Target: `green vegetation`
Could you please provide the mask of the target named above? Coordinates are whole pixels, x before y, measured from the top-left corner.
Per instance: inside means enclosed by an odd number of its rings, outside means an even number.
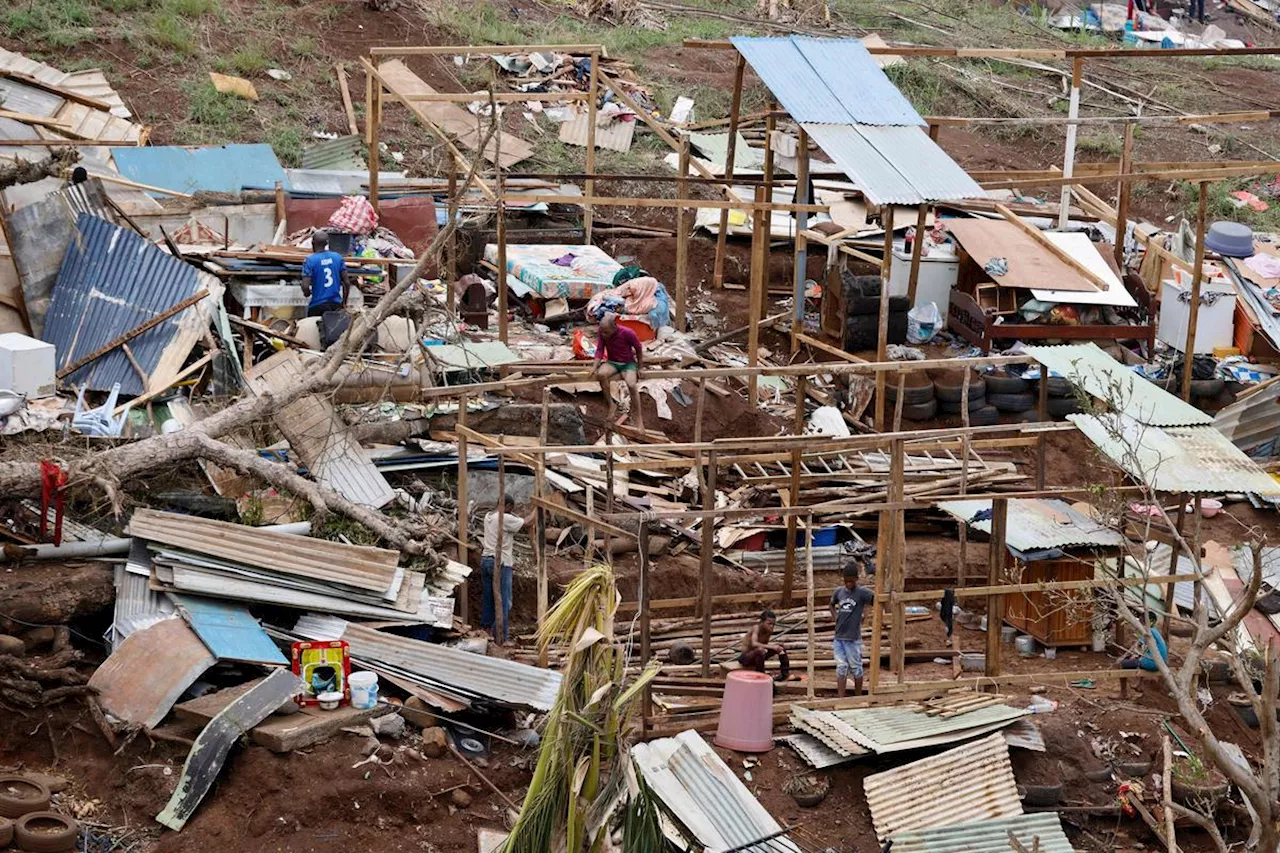
[[[95,38],[93,12],[82,0],[19,0],[8,9],[0,12],[0,34],[31,44],[41,44],[52,49],[68,48]]]
[[[261,73],[273,65],[262,44],[254,42],[241,46],[231,54],[228,60],[228,67],[239,75],[246,76]]]
[[[295,56],[301,58],[308,58],[316,56],[319,52],[319,45],[315,38],[308,36],[304,36],[297,39],[291,43],[289,48],[291,53]]]
[[[218,93],[207,79],[197,84],[190,84],[185,89],[188,99],[188,123],[179,126],[180,133],[184,138],[184,142],[200,143],[217,141],[222,142],[242,138],[241,124],[251,117],[253,110],[251,103],[234,95]]]
[[[195,32],[183,18],[172,12],[166,11],[158,11],[150,16],[146,22],[145,39],[154,46],[170,50],[182,56],[191,56],[197,52],[197,44]]]
[[[943,100],[944,95],[951,86],[935,65],[929,62],[909,61],[889,66],[884,72],[921,114],[935,113]]]
[[[301,133],[297,130],[292,128],[277,128],[270,133],[267,141],[272,147],[277,157],[283,166],[292,168],[301,166],[303,150],[303,142]]]
[[[1280,231],[1280,200],[1273,196],[1268,184],[1269,178],[1261,177],[1244,177],[1208,184],[1207,221],[1229,220],[1246,224],[1256,231]],[[1182,214],[1193,223],[1197,215],[1199,199],[1199,184],[1184,182],[1178,182],[1178,189],[1182,204]],[[1266,211],[1256,211],[1246,205],[1238,206],[1231,193],[1242,190],[1253,193],[1270,205]]]
[[[1120,158],[1123,151],[1123,138],[1120,134],[1113,131],[1095,131],[1077,138],[1076,147],[1078,152],[1084,153],[1101,154],[1113,158]]]

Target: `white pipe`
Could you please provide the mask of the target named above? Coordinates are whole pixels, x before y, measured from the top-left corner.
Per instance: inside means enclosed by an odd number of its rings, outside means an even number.
[[[1073,177],[1078,123],[1072,122],[1067,124],[1063,174],[1067,178]],[[1064,185],[1061,190],[1058,229],[1065,231],[1069,221],[1069,212],[1071,197],[1071,189],[1069,185]],[[1075,119],[1079,117],[1080,95],[1080,89],[1079,85],[1073,85],[1070,92],[1068,119]]]

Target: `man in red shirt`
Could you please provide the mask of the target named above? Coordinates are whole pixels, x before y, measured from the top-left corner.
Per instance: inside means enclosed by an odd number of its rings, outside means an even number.
[[[628,388],[635,428],[644,431],[643,417],[637,380],[643,357],[643,347],[638,337],[631,329],[618,326],[616,313],[604,313],[599,325],[594,373],[609,404],[608,418],[612,420],[616,413],[616,403],[612,394],[612,383],[615,377],[621,375]]]

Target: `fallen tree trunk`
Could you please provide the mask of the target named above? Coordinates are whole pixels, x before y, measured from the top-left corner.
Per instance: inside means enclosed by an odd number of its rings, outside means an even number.
[[[62,625],[99,615],[112,607],[114,600],[113,572],[109,564],[94,562],[46,562],[24,563],[9,571],[0,572],[0,633],[20,633],[31,625]]]

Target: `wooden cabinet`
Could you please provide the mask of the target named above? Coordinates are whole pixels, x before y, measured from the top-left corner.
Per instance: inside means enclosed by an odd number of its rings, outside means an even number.
[[[1095,590],[1058,590],[1008,594],[1005,598],[1004,622],[1035,638],[1045,646],[1089,645],[1091,641]],[[1037,583],[1055,581],[1092,580],[1095,576],[1095,566],[1090,556],[1079,559],[1044,560],[1027,563],[1018,562],[1010,555],[1010,574],[1017,583]]]

